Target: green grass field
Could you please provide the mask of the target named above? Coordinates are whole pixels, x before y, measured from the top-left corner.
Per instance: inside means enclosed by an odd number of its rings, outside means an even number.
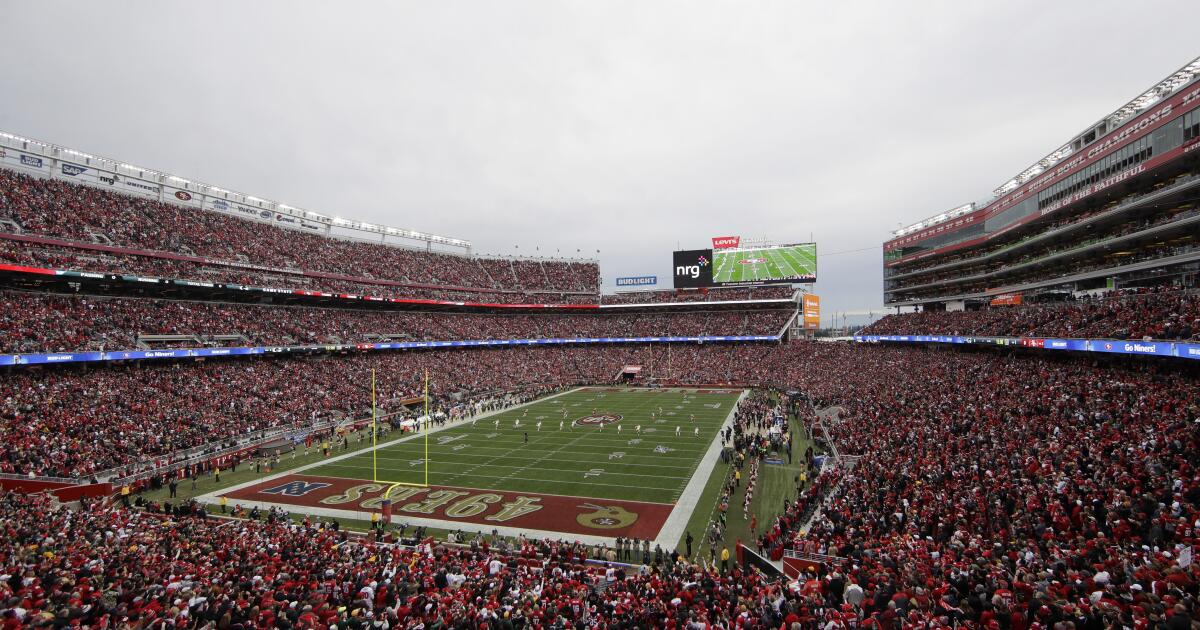
[[[733,408],[740,392],[700,393],[706,390],[669,389],[665,390],[584,388],[487,417],[477,422],[461,421],[428,436],[428,483],[432,485],[663,503],[674,503],[697,469],[701,457]],[[425,439],[419,437],[305,471],[307,475],[373,480],[377,472],[379,481],[418,484],[425,483]],[[621,416],[618,422],[602,425],[579,423],[584,417],[605,415]],[[640,436],[634,427],[643,427]]]
[[[798,281],[810,281],[815,279],[817,266],[815,244],[805,244],[795,246],[758,249],[714,251],[713,282],[718,283],[731,283],[794,279]]]

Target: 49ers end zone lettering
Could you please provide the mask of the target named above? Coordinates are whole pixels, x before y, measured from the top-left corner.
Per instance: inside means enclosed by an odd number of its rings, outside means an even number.
[[[393,487],[388,497],[383,495],[393,485],[387,482],[301,475],[287,475],[227,493],[230,504],[238,501],[278,503],[306,507],[382,512],[382,501],[390,499],[394,517],[409,516],[493,526],[505,526],[603,536],[627,536],[652,539],[657,536],[674,506],[668,504],[441,486],[420,487],[410,486]]]

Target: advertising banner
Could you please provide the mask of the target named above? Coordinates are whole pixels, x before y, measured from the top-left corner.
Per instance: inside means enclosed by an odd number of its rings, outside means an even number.
[[[805,294],[802,299],[802,321],[804,330],[815,330],[819,328],[820,320],[820,300],[819,296],[811,294]]]
[[[25,170],[36,170],[43,174],[49,174],[50,162],[48,159],[39,156],[31,155],[12,149],[6,148],[0,148],[0,165],[6,166],[11,168]]]
[[[199,193],[195,193],[185,189],[164,185],[163,190],[164,198],[171,202],[195,206],[202,206],[202,197]]]
[[[221,198],[210,197],[205,199],[203,207],[208,210],[263,220],[272,220],[274,213],[268,210],[262,210],[246,205],[226,200]]]
[[[674,288],[694,288],[711,287],[713,283],[712,266],[713,250],[709,249],[677,251],[673,254]]]
[[[28,365],[152,359],[175,359],[251,355],[331,352],[357,350],[363,351],[413,349],[489,347],[578,344],[645,343],[651,342],[688,343],[750,341],[779,341],[778,337],[770,335],[743,335],[739,336],[682,336],[660,337],[518,339],[408,342],[366,343],[351,345],[274,346],[259,347],[183,348],[154,350],[96,351],[68,353],[0,355],[0,366]]]
[[[1108,340],[983,337],[932,336],[926,335],[855,335],[854,341],[866,343],[892,342],[1008,345],[1045,350],[1091,352],[1115,354],[1128,354],[1173,357],[1200,360],[1200,344],[1180,343],[1161,341],[1140,341]]]
[[[739,247],[740,243],[740,236],[727,236],[723,237],[712,237],[712,248],[715,250],[726,249]]]
[[[84,183],[96,186],[109,186],[112,178],[110,173],[99,171],[93,168],[77,164],[66,162],[60,162],[57,169],[53,174],[54,177],[73,181],[76,183]],[[107,180],[101,180],[102,175]]]
[[[657,276],[637,276],[633,277],[619,277],[615,280],[618,287],[629,286],[653,286],[657,284]]]
[[[1091,341],[1091,351],[1095,352],[1148,355],[1172,356],[1173,344],[1168,342],[1113,341],[1103,340]]]
[[[1087,351],[1087,341],[1082,339],[1044,339],[1042,348],[1054,350]]]
[[[120,179],[120,187],[126,192],[151,197],[158,198],[161,192],[161,188],[158,184],[127,176],[122,176]],[[118,177],[114,174],[113,177]]]

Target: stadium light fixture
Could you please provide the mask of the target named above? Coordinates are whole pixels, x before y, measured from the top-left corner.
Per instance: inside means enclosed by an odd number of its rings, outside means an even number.
[[[1200,56],[1169,76],[1087,129],[1030,168],[993,191],[998,197],[1020,186],[1074,152],[1072,147],[1080,138],[1101,126],[1106,133],[1114,131],[1125,121],[1168,96],[1200,75]]]
[[[959,206],[948,211],[927,219],[905,226],[893,231],[892,236],[897,237],[911,233],[932,225],[970,213],[976,209],[976,205],[972,203]]]

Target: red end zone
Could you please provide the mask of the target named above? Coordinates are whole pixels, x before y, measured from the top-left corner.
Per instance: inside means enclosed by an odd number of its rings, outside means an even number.
[[[406,516],[490,526],[503,526],[607,537],[632,537],[651,540],[656,537],[673,508],[672,504],[651,503],[440,486],[421,487],[401,486],[391,492],[393,520],[402,520]],[[343,478],[302,475],[286,475],[225,494],[230,500],[289,504],[304,507],[381,512],[382,495],[392,484]]]

